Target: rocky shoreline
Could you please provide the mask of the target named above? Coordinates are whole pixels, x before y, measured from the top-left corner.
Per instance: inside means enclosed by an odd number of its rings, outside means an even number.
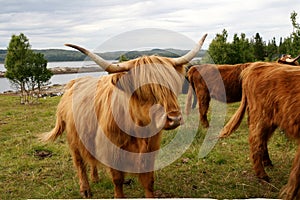
[[[52,71],[54,75],[55,74],[63,74],[80,73],[97,72],[99,72],[104,71],[99,67],[83,67],[79,68],[65,67],[53,67],[55,68],[50,68],[50,71]]]
[[[61,74],[65,74],[82,73],[95,72],[99,72],[104,71],[101,68],[97,67],[83,67],[79,68],[65,67],[54,67],[49,69],[54,75]],[[1,71],[0,72],[0,78],[4,78],[4,76],[5,72]]]
[[[64,92],[65,84],[57,84],[49,86],[44,86],[41,90],[39,97],[49,97],[58,96],[62,96]],[[15,91],[10,90],[6,91],[2,92],[4,93],[0,93],[0,95],[11,95],[13,96],[20,95],[20,91]]]

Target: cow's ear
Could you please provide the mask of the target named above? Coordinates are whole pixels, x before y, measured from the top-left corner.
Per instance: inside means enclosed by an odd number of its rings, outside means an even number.
[[[122,72],[114,74],[111,80],[112,84],[116,86],[118,88],[122,90],[123,90],[125,89],[121,86],[123,85],[122,82],[123,82],[121,78],[126,74],[128,73],[126,72]]]
[[[119,73],[113,74],[111,81],[113,85],[117,85],[118,82],[123,75],[125,75],[125,72],[123,72]]]

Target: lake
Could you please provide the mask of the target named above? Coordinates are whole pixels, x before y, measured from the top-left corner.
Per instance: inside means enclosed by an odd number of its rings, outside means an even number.
[[[83,73],[69,74],[65,74],[53,75],[51,79],[50,80],[51,84],[49,85],[58,84],[65,84],[69,82],[70,80],[81,77],[87,76],[98,77],[107,74],[107,72],[93,72],[89,73]],[[72,61],[68,62],[48,62],[47,68],[60,67],[76,67],[78,68],[83,67],[87,67],[98,66],[92,61]],[[10,86],[10,83],[8,79],[4,78],[0,78],[0,93],[2,93],[9,90],[15,91],[15,89]],[[6,71],[3,63],[0,63],[0,71]]]

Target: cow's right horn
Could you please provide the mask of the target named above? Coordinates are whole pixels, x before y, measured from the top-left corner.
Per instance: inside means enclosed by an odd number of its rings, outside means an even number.
[[[300,53],[298,56],[293,59],[291,59],[287,58],[286,61],[286,62],[290,63],[294,63],[296,61],[300,58]]]
[[[200,50],[207,36],[207,35],[206,33],[192,50],[191,50],[186,54],[180,57],[176,58],[173,59],[175,63],[175,65],[182,65],[187,63],[191,61],[197,54]]]
[[[96,54],[82,47],[76,45],[70,44],[65,44],[65,46],[68,46],[78,50],[83,53],[89,57],[102,68],[106,71],[110,73],[114,73],[118,72],[127,71],[128,69],[127,67],[122,65],[122,63],[118,64],[114,64],[105,60]]]

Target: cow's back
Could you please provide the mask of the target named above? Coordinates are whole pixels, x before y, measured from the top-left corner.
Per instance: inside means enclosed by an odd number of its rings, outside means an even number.
[[[222,78],[226,93],[226,99],[227,103],[231,103],[240,101],[241,100],[242,92],[241,82],[240,75],[243,69],[244,69],[251,64],[249,63],[244,63],[246,64],[226,65],[218,65],[218,69]]]

